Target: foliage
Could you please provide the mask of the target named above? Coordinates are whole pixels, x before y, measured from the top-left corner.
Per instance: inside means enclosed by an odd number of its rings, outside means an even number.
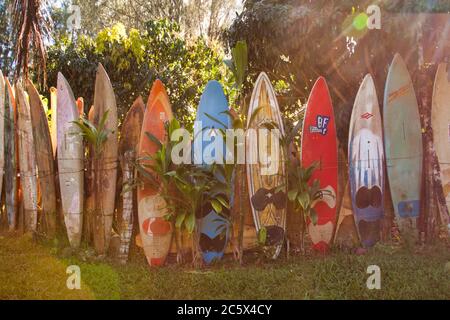
[[[175,221],[175,226],[179,229],[185,229],[190,233],[194,232],[195,228],[196,216],[199,212],[204,204],[209,202],[218,214],[223,214],[224,218],[229,218],[223,212],[223,208],[229,208],[229,201],[222,195],[229,195],[231,192],[230,188],[232,176],[232,171],[230,167],[225,165],[214,165],[206,167],[198,166],[190,164],[183,164],[175,165],[172,161],[172,149],[181,141],[171,140],[163,143],[150,133],[146,132],[147,138],[158,146],[158,151],[153,155],[145,155],[140,158],[136,164],[136,167],[143,183],[149,183],[159,190],[160,195],[165,199],[167,206],[167,219]],[[173,132],[181,127],[177,119],[173,119],[169,122],[166,122],[165,127],[168,137],[172,137]],[[224,182],[217,178],[219,176],[225,177]]]
[[[261,71],[265,71],[269,76],[276,90],[281,110],[291,126],[302,117],[301,110],[306,103],[313,84],[320,74],[327,79],[337,119],[336,123],[340,142],[345,146],[353,101],[361,81],[366,73],[372,72],[381,102],[388,66],[396,52],[407,58],[408,67],[413,74],[418,69],[420,36],[417,28],[423,27],[424,38],[435,39],[431,43],[441,43],[448,42],[449,34],[442,31],[445,26],[433,24],[433,16],[426,19],[412,19],[410,12],[449,12],[450,6],[448,1],[406,1],[390,0],[376,3],[381,7],[381,30],[366,29],[355,37],[356,45],[353,55],[348,51],[346,36],[353,35],[355,30],[351,22],[355,12],[364,12],[371,1],[355,2],[340,0],[318,0],[314,1],[300,0],[246,0],[243,9],[224,36],[230,48],[234,47],[238,41],[245,40],[248,45],[249,78],[244,90],[247,94],[251,92],[253,82]],[[435,51],[434,58],[442,56],[443,48],[439,54]],[[389,12],[401,13],[393,15]]]
[[[311,182],[311,178],[314,171],[317,167],[317,163],[313,163],[312,165],[306,168],[300,166],[296,164],[288,166],[289,184],[288,198],[294,205],[295,213],[302,214],[304,221],[310,220],[313,224],[317,224],[318,216],[314,208],[315,202],[321,198],[326,190],[321,190],[319,180],[315,179]]]
[[[10,3],[10,0],[0,0],[0,68],[5,76],[6,76],[12,73],[12,64],[14,57],[14,53],[13,38],[11,17],[7,8]]]
[[[84,97],[87,109],[92,104],[94,88],[93,84],[98,62],[102,63],[109,74],[117,99],[119,116],[123,117],[131,104],[140,95],[147,96],[153,81],[158,78],[163,81],[171,98],[173,110],[182,123],[188,126],[193,122],[195,110],[202,91],[208,80],[215,79],[221,82],[227,94],[233,94],[229,82],[230,74],[222,62],[221,54],[207,45],[203,39],[197,39],[194,43],[189,43],[180,36],[180,28],[177,24],[164,20],[146,22],[146,30],[141,32],[135,29],[127,29],[121,24],[117,24],[112,27],[101,30],[95,37],[81,36],[74,40],[64,37],[57,40],[49,49],[48,67],[49,83],[56,83],[57,72],[62,72],[66,77],[77,95]]]
[[[102,153],[109,134],[111,133],[111,130],[105,128],[106,121],[108,116],[109,110],[107,110],[103,115],[97,127],[91,122],[87,118],[82,117],[77,121],[72,122],[80,129],[80,133],[90,145],[93,149],[95,158],[98,159],[101,154]]]
[[[85,34],[92,34],[97,32],[106,27],[111,27],[118,21],[122,22],[127,28],[135,28],[139,30],[145,30],[146,22],[150,20],[168,19],[179,24],[188,38],[195,38],[199,36],[205,36],[209,39],[215,39],[219,37],[223,27],[227,27],[234,14],[234,10],[236,6],[236,0],[141,0],[78,0],[73,2],[80,7],[82,19],[80,33]]]

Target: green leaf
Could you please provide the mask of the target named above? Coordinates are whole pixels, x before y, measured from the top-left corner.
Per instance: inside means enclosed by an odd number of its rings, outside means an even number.
[[[190,235],[194,230],[195,226],[195,215],[194,213],[190,213],[185,220],[185,223],[186,229]]]
[[[222,211],[222,206],[219,201],[213,199],[211,200],[210,201],[210,202],[213,208],[216,213],[221,213]]]
[[[290,190],[288,193],[288,199],[291,201],[295,201],[296,197],[297,199],[298,190],[296,189],[292,189],[294,190]]]
[[[207,113],[204,113],[206,116],[218,124],[219,124],[224,128],[228,128],[228,126],[215,117]]]
[[[302,208],[304,210],[305,210],[309,207],[310,203],[310,197],[309,193],[305,192],[298,194],[297,198],[298,202]]]
[[[248,63],[248,50],[247,45],[245,41],[238,41],[235,46],[231,51],[233,59],[234,70],[234,74],[236,79],[237,88],[241,87],[245,80]]]
[[[145,134],[153,143],[155,143],[159,150],[160,149],[162,148],[162,144],[158,138],[151,133],[146,131]]]
[[[187,214],[183,213],[176,216],[175,228],[180,229],[185,219],[186,215]]]
[[[225,199],[223,197],[219,196],[215,198],[218,200],[216,201],[219,201],[221,205],[228,209],[229,209],[229,205]]]
[[[176,118],[174,118],[170,121],[169,126],[169,138],[175,130],[180,129],[180,124]]]

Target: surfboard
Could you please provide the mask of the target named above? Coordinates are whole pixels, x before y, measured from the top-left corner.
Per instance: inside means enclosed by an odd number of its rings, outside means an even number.
[[[57,139],[57,126],[56,128],[57,122],[57,89],[51,86],[50,91],[50,97],[51,117],[50,130],[52,145],[53,155],[54,159],[56,157]]]
[[[385,153],[389,184],[395,213],[400,231],[412,234],[417,234],[416,226],[420,211],[420,201],[422,177],[422,166],[423,152],[421,126],[417,101],[411,79],[405,63],[399,54],[396,54],[389,68],[384,95],[384,106],[383,113]]]
[[[42,213],[41,217],[43,230],[51,236],[55,234],[56,230],[56,195],[54,179],[55,171],[53,153],[47,117],[40,96],[38,92],[30,80],[26,82],[27,91],[29,95],[31,112],[31,118],[33,129],[34,140],[36,151],[36,156],[39,194],[41,195],[40,208]]]
[[[17,227],[18,215],[18,190],[17,165],[18,161],[17,142],[17,119],[16,104],[14,94],[14,90],[11,86],[7,78],[5,78],[6,92],[5,123],[5,154],[8,155],[5,159],[5,196],[6,210],[8,217],[9,230],[13,230]]]
[[[276,96],[267,74],[261,72],[255,83],[248,110],[246,143],[247,175],[251,208],[257,234],[262,230],[266,230],[266,245],[274,247],[273,259],[277,258],[282,248],[286,232],[287,199],[285,187],[280,190],[276,190],[286,185],[286,173],[285,162],[286,156],[279,140],[284,134],[284,128]],[[268,126],[275,126],[274,130],[268,130]]]
[[[67,81],[61,73],[58,73],[57,87],[58,92],[57,107],[57,154],[60,192],[62,209],[69,242],[72,247],[79,247],[82,233],[83,211],[83,199],[84,157],[83,140],[79,129],[72,121],[78,121],[79,117],[73,93]]]
[[[119,155],[122,172],[122,206],[118,215],[118,232],[120,237],[119,260],[123,263],[127,263],[133,229],[134,213],[136,210],[136,191],[132,186],[136,178],[134,163],[137,157],[137,150],[144,116],[145,106],[140,95],[135,101],[127,113],[121,129],[119,147]]]
[[[101,177],[100,182],[99,192],[100,199],[95,199],[95,201],[99,201],[101,210],[98,212],[94,212],[94,246],[98,254],[106,254],[109,247],[111,237],[113,217],[115,208],[116,186],[118,159],[118,129],[117,108],[115,96],[110,80],[103,66],[99,63],[96,76],[94,100],[94,115],[93,122],[95,126],[98,126],[105,112],[109,111],[105,125],[105,129],[109,131],[107,139],[103,146],[103,150],[100,157],[98,169]]]
[[[164,218],[167,212],[165,200],[153,186],[144,180],[143,186],[139,187],[137,192],[138,204],[139,228],[143,247],[146,258],[150,266],[159,266],[163,265],[169,252],[173,232],[171,223]],[[158,146],[147,137],[146,132],[148,132],[163,142],[167,140],[164,124],[173,118],[170,102],[163,84],[160,80],[156,80],[151,89],[144,115],[143,123],[140,135],[138,151],[139,158],[153,156],[158,150]],[[142,164],[151,164],[151,160],[140,160]]]
[[[350,124],[348,144],[349,176],[352,204],[354,213],[355,222],[361,242],[364,247],[370,247],[377,243],[380,239],[381,225],[384,209],[384,149],[383,144],[382,121],[374,81],[369,73],[363,80],[356,96],[351,117]]]
[[[194,141],[194,163],[200,166],[208,166],[214,163],[221,164],[225,163],[226,151],[226,144],[222,134],[219,129],[225,130],[231,128],[231,121],[228,114],[229,108],[228,103],[222,88],[219,82],[213,80],[208,82],[202,94],[197,111],[194,135],[196,135]],[[208,264],[221,259],[227,246],[230,234],[229,209],[223,208],[221,213],[215,211],[209,202],[205,202],[197,214],[197,219],[199,234],[199,246],[203,257],[203,261]],[[218,193],[216,196],[220,196],[225,199],[230,200],[230,195]],[[221,176],[216,176],[219,180],[225,182],[225,177]],[[219,149],[213,148],[219,144]]]
[[[303,167],[308,167],[315,163],[319,164],[311,177],[310,184],[316,179],[320,182],[320,187],[322,191],[322,196],[313,206],[317,214],[317,224],[314,225],[311,220],[307,222],[308,232],[313,244],[313,249],[322,252],[326,252],[329,248],[333,236],[333,232],[336,219],[337,208],[336,204],[338,191],[338,160],[337,139],[334,113],[330,95],[326,81],[323,77],[319,77],[315,83],[312,89],[308,100],[303,123],[301,145],[301,162]]]
[[[448,210],[450,211],[450,73],[449,64],[442,63],[438,66],[435,78],[433,93],[431,120],[431,125],[433,129],[433,135],[434,145],[439,163],[441,181]]]
[[[5,151],[4,153],[5,145],[5,122],[0,120],[0,198],[2,193],[3,179],[5,168]],[[5,79],[1,71],[0,72],[0,119],[5,119],[6,92],[6,88]]]
[[[24,230],[34,232],[37,230],[38,209],[37,178],[36,166],[35,149],[30,111],[30,107],[26,93],[24,91],[21,83],[17,82],[15,86],[18,105],[18,128],[19,132],[18,136],[19,144],[19,158],[20,176],[23,200],[24,212]]]

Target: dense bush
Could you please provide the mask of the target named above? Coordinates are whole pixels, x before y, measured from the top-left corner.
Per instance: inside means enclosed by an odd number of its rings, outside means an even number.
[[[95,77],[98,62],[103,64],[109,75],[116,94],[119,113],[119,118],[124,115],[136,97],[141,94],[146,101],[152,83],[157,78],[161,79],[165,84],[169,94],[174,112],[183,123],[189,126],[193,120],[200,95],[208,80],[214,79],[220,81],[223,85],[227,94],[232,98],[231,77],[223,62],[223,57],[219,51],[207,45],[203,39],[198,39],[192,43],[188,43],[180,34],[178,25],[165,20],[149,21],[146,26],[146,31],[140,32],[135,29],[126,30],[122,24],[117,24],[111,28],[102,29],[95,37],[81,36],[73,41],[66,36],[56,39],[54,44],[49,48],[48,69],[48,84],[55,86],[58,72],[62,72],[68,80],[76,96],[84,96],[86,113],[93,101]]]

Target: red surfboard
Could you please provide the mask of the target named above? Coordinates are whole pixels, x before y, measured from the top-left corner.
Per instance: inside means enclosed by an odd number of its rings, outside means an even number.
[[[336,217],[336,196],[338,192],[338,162],[337,139],[334,114],[331,100],[327,84],[323,77],[319,77],[314,85],[309,97],[304,118],[302,133],[301,156],[301,163],[303,167],[308,167],[317,161],[318,165],[311,178],[310,183],[317,179],[320,181],[321,197],[313,205],[318,217],[316,226],[308,220],[308,232],[311,238],[314,249],[323,252],[327,251],[332,240],[333,233]]]
[[[159,190],[149,183],[144,183],[137,191],[140,234],[145,255],[150,266],[159,266],[163,265],[168,254],[170,248],[173,230],[170,222],[165,219],[167,212],[167,206],[164,198],[160,195]],[[167,140],[165,128],[165,122],[171,121],[173,117],[171,109],[170,101],[163,84],[160,80],[156,80],[153,84],[144,114],[138,150],[140,160],[143,165],[151,165],[152,160],[147,158],[155,154],[160,149],[153,141],[148,138],[146,132],[151,134],[163,143]]]

